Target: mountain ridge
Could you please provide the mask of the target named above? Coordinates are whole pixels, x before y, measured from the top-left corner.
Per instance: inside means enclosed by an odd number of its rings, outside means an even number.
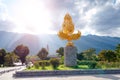
[[[16,33],[10,32],[0,31],[0,38],[1,36],[0,43],[0,48],[3,48],[7,50],[8,51],[13,51],[17,45],[23,44],[29,47],[30,51],[30,55],[37,54],[39,50],[43,47],[47,48],[48,46],[49,48],[50,55],[51,54],[55,54],[57,49],[60,47],[64,47],[65,46],[67,41],[60,40],[58,36],[56,35],[51,34],[37,35],[28,34],[24,33],[20,34],[21,33]],[[88,35],[86,36],[81,36],[81,38],[79,40],[73,41],[78,50],[78,52],[80,52],[87,49],[91,48],[95,48],[97,53],[102,50],[105,49],[109,49],[114,50],[116,46],[116,45],[120,43],[120,38],[118,37],[101,36],[93,35]]]

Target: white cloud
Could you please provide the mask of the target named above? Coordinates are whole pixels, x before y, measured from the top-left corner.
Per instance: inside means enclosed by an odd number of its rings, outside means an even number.
[[[52,2],[52,6],[55,8],[50,10],[52,11],[50,12],[52,12],[54,17],[53,18],[53,22],[55,23],[52,23],[56,31],[58,31],[61,27],[63,20],[63,18],[66,12],[69,12],[73,18],[73,21],[75,25],[76,29],[77,31],[77,29],[81,30],[83,35],[90,34],[97,35],[114,36],[120,36],[119,33],[120,31],[118,28],[120,27],[120,22],[119,22],[120,17],[119,12],[120,12],[119,8],[120,8],[118,4],[119,4],[119,0],[117,0],[115,4],[114,5],[113,0],[79,0],[72,1],[56,0],[52,0],[54,1],[50,1],[50,5]],[[115,32],[115,31],[119,31],[119,32]]]
[[[113,5],[117,10],[120,6],[120,0],[114,0],[114,3]]]
[[[8,17],[8,13],[7,6],[0,1],[0,19],[3,20],[4,20]]]
[[[91,0],[82,0],[80,1],[75,2],[76,8],[78,10],[79,14],[79,23],[78,21],[77,26],[81,25],[82,23],[80,22],[84,22],[84,24],[82,28],[82,32],[84,35],[89,34],[104,36],[119,36],[120,38],[120,28],[119,30],[120,26],[120,7],[117,6],[120,6],[119,3],[120,0],[116,0],[115,4],[113,1],[114,0],[93,0],[91,3]],[[79,28],[81,28],[80,26]]]
[[[13,30],[16,26],[11,19],[8,13],[8,9],[5,3],[2,2],[2,0],[0,0],[0,31],[13,31]]]
[[[61,28],[63,20],[65,13],[69,12],[71,15],[73,19],[73,21],[75,25],[76,30],[81,30],[81,31],[83,35],[89,34],[98,35],[103,36],[101,35],[108,36],[118,36],[120,37],[120,4],[120,0],[73,0],[75,1],[67,0],[43,0],[42,2],[44,3],[47,13],[49,12],[50,16],[51,16],[50,23],[52,25],[51,29],[55,31],[57,31]],[[21,13],[24,13],[23,9],[21,8],[21,12],[17,7],[15,7],[19,5],[13,5],[14,8],[18,10],[19,15],[21,15]],[[37,6],[38,5],[40,4],[40,1],[38,0]],[[20,17],[22,21],[22,17],[18,16],[19,17]],[[15,15],[18,15],[16,12]],[[32,16],[33,18],[36,16]],[[25,1],[23,0],[22,0],[23,2]],[[30,19],[29,16],[28,18]],[[39,18],[38,21],[39,23]],[[22,6],[18,6],[20,7]],[[31,5],[30,7],[32,7]],[[11,9],[10,11],[12,11]],[[2,14],[3,12],[4,12],[3,10]],[[7,12],[6,10],[5,12]],[[2,15],[3,18],[3,14]],[[39,8],[38,9],[39,11]],[[24,19],[23,20],[24,22]]]

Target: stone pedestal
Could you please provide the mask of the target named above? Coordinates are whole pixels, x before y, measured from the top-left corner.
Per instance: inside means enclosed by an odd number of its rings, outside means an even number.
[[[64,65],[67,66],[76,66],[77,64],[77,48],[74,46],[66,46],[64,49]]]

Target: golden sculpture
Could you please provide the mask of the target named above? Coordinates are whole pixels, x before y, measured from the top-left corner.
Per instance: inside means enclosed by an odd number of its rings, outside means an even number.
[[[68,40],[67,46],[74,46],[74,45],[72,41],[72,40],[76,40],[80,38],[81,34],[81,33],[78,29],[78,33],[74,33],[74,24],[73,24],[71,16],[67,13],[64,18],[64,21],[62,25],[62,30],[59,31],[58,34],[59,37],[64,40]]]

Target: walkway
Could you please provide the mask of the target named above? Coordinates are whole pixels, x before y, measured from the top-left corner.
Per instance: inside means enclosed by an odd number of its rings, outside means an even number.
[[[14,71],[10,71],[12,72],[5,73],[1,75],[0,76],[0,80],[120,80],[120,74],[105,74],[101,75],[103,74],[97,75],[87,75],[73,76],[61,76],[47,77],[36,77],[22,78],[13,78],[12,75],[16,72]],[[19,70],[23,70],[25,68],[23,67]]]

